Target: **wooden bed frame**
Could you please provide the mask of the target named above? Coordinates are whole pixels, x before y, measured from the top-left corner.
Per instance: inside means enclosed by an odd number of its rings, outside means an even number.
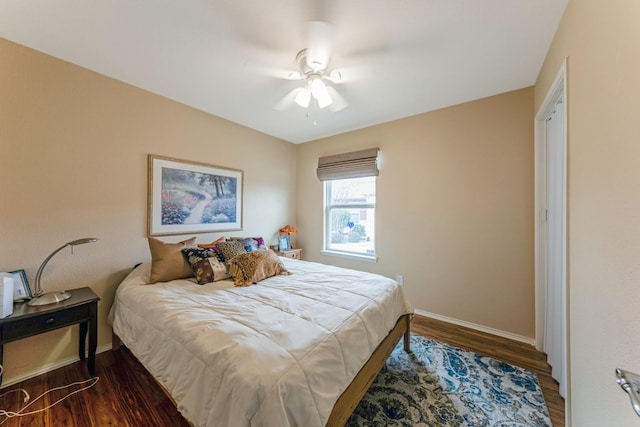
[[[395,326],[375,350],[372,355],[359,372],[351,383],[338,399],[330,415],[326,425],[328,427],[343,427],[375,379],[391,353],[402,336],[404,336],[404,351],[410,352],[410,324],[413,314],[405,314],[399,318]]]
[[[327,427],[343,427],[375,379],[398,342],[404,336],[404,350],[410,353],[410,324],[414,314],[405,314],[399,318],[396,324],[384,340],[379,345],[368,360],[355,377],[336,402],[326,424]],[[112,349],[117,350],[121,344],[119,337],[113,332],[112,339]],[[165,387],[156,380],[156,381],[175,406],[176,403]]]

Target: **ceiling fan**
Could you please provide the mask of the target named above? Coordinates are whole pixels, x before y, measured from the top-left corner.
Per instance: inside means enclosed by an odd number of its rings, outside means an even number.
[[[345,108],[349,104],[330,83],[337,84],[341,82],[342,76],[340,72],[336,70],[329,71],[330,54],[329,41],[331,30],[331,25],[325,22],[317,21],[311,21],[308,27],[308,47],[298,52],[296,56],[299,71],[291,71],[288,75],[289,80],[304,80],[303,86],[294,89],[282,98],[273,108],[283,110],[288,108],[294,103],[303,108],[316,107],[323,110],[326,106],[330,111],[336,112]]]

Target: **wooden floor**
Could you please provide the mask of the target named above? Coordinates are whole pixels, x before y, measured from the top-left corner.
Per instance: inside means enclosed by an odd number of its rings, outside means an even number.
[[[1,426],[54,426],[58,427],[73,426],[129,426],[133,427],[152,426],[188,426],[189,424],[178,412],[171,401],[136,359],[124,348],[99,354],[96,359],[96,369],[100,379],[94,387],[74,395],[46,411],[32,415],[8,419]],[[528,345],[420,316],[415,316],[412,326],[412,332],[439,340],[446,343],[493,357],[537,373],[554,426],[564,426],[564,402],[558,393],[558,385],[550,376],[550,370],[543,355]],[[3,389],[1,393],[18,388],[25,388],[33,399],[45,390],[89,378],[85,366],[80,361],[70,365]],[[7,411],[16,411],[23,407],[23,394],[15,392],[0,398],[0,409]],[[54,392],[32,405],[28,410],[41,409],[67,394],[66,390]],[[1,423],[6,417],[0,417]]]

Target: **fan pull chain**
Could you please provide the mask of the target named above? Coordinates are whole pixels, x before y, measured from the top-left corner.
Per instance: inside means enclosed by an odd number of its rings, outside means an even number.
[[[308,119],[314,120],[313,121],[313,125],[316,126],[317,126],[317,121],[311,117],[311,115],[307,110],[306,117]]]

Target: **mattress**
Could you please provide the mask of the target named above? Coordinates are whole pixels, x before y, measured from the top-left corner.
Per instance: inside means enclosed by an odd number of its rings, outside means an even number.
[[[393,280],[379,275],[286,258],[280,258],[292,275],[273,277],[247,287],[234,287],[230,280],[200,285],[189,279],[147,285],[150,266],[148,262],[136,268],[118,287],[110,316],[114,332],[148,370],[171,394],[180,412],[196,426],[324,426],[336,401],[400,317],[412,311],[402,287]]]

